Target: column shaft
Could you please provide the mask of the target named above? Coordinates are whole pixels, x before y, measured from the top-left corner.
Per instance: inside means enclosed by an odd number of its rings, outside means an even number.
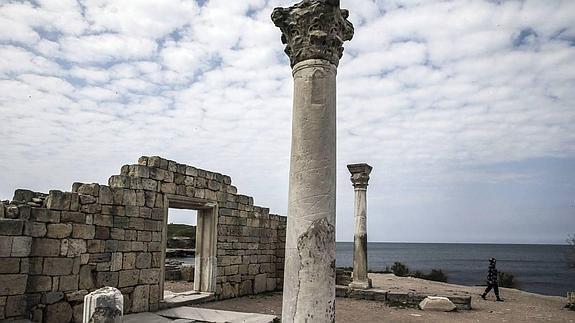
[[[371,287],[368,281],[368,276],[367,272],[368,268],[367,257],[367,223],[366,225],[367,201],[366,197],[367,191],[365,188],[355,188],[355,217],[354,244],[353,267],[353,285],[364,287],[364,288]]]
[[[283,322],[335,322],[335,253],[336,191],[336,66],[324,59],[309,59],[298,63],[293,67],[294,91],[288,208],[288,214],[282,319]]]
[[[303,0],[287,8],[275,7],[270,18],[282,33],[281,40],[286,46],[284,52],[289,56],[294,82],[294,93],[288,207],[288,219],[286,237],[282,322],[335,322],[335,269],[336,175],[336,69],[343,52],[343,42],[352,39],[354,30],[348,19],[349,11],[340,8],[340,0]]]
[[[361,164],[350,164],[347,167],[351,174],[351,181],[354,187],[355,196],[354,209],[355,228],[354,235],[353,277],[349,287],[356,288],[366,289],[372,287],[371,281],[368,277],[367,244],[367,188],[370,177],[369,176],[372,170],[371,166],[362,162]]]

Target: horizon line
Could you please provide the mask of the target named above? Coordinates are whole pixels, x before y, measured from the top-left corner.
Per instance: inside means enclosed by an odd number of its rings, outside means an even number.
[[[497,245],[553,245],[570,245],[566,242],[562,243],[554,243],[538,242],[540,243],[532,242],[419,242],[385,241],[368,241],[368,243],[383,243],[406,244],[474,244]],[[353,241],[341,241],[339,240],[335,243],[353,243]]]

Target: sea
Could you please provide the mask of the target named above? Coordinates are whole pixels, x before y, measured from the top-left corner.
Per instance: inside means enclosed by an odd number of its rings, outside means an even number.
[[[497,269],[501,272],[512,274],[516,283],[516,288],[530,292],[547,295],[566,296],[567,292],[575,291],[575,269],[570,269],[567,265],[566,256],[570,246],[564,245],[497,244],[429,243],[384,243],[374,242],[368,244],[368,269],[381,271],[395,262],[401,262],[407,266],[411,272],[418,271],[428,272],[434,269],[440,269],[447,275],[448,283],[472,286],[485,284],[489,258],[493,257],[497,259]],[[338,267],[351,267],[353,263],[353,242],[336,242],[336,263]]]

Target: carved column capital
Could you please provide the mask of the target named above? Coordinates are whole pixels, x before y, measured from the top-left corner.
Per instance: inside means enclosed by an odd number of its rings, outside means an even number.
[[[370,178],[370,174],[372,170],[372,166],[364,163],[359,164],[354,164],[346,165],[351,174],[351,181],[355,189],[367,189],[368,183]]]
[[[290,59],[291,66],[308,59],[324,59],[337,66],[343,54],[343,42],[352,39],[354,31],[353,25],[347,20],[349,12],[339,7],[340,0],[304,0],[288,8],[277,7],[273,10],[271,18],[275,25],[280,28],[282,35],[281,39],[283,44],[286,44],[285,52]]]

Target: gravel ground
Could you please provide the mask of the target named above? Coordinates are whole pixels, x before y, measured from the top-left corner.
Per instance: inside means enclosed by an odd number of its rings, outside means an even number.
[[[545,296],[512,289],[502,288],[500,293],[506,302],[495,302],[492,293],[486,301],[479,297],[484,288],[472,287],[434,282],[413,278],[407,278],[397,277],[392,274],[369,274],[375,287],[388,290],[399,291],[411,291],[424,294],[453,295],[472,295],[472,310],[466,311],[444,313],[440,312],[426,312],[416,309],[406,309],[389,307],[380,302],[340,298],[336,299],[336,322],[475,322],[575,322],[575,312],[563,308],[566,303],[566,297]],[[281,292],[267,294],[243,297],[198,305],[198,307],[245,312],[254,312],[281,316]]]

